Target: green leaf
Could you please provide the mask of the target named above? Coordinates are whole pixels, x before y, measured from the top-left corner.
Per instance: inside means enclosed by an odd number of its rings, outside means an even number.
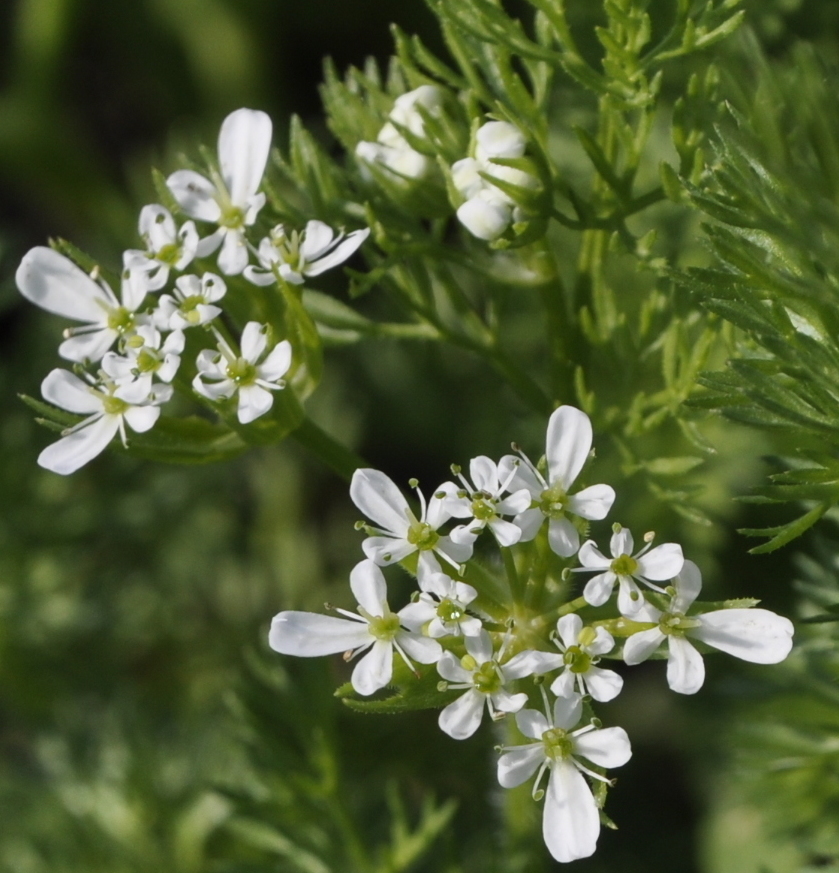
[[[681,457],[666,457],[643,462],[643,466],[653,475],[666,476],[681,475],[686,473],[703,463],[704,459],[696,456],[683,456]]]
[[[221,424],[214,424],[195,415],[183,418],[161,417],[151,430],[143,434],[129,433],[127,454],[141,458],[168,463],[189,464],[213,463],[230,459],[245,450],[249,446],[238,434]]]
[[[738,532],[747,536],[753,536],[772,537],[768,542],[749,550],[749,554],[762,554],[775,551],[800,536],[816,523],[829,508],[829,504],[820,504],[802,516],[787,524],[776,527],[763,529],[751,529],[747,528],[741,529]]]

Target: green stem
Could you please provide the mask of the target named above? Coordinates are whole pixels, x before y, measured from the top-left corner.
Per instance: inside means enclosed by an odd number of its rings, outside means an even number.
[[[554,610],[556,617],[558,618],[571,613],[576,612],[587,605],[587,601],[585,600],[584,596],[580,596]]]
[[[511,548],[500,547],[501,553],[513,602],[516,606],[521,603],[523,593],[522,584],[520,580],[513,553]]]
[[[305,418],[302,423],[290,434],[294,439],[308,450],[327,466],[344,479],[350,481],[354,473],[357,469],[371,466],[366,461],[329,435],[309,418]]]

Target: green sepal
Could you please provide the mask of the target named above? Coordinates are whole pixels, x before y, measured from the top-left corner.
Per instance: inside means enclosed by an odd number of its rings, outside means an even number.
[[[756,536],[771,537],[769,541],[749,550],[749,554],[762,554],[774,551],[800,536],[817,522],[829,508],[829,504],[820,504],[796,519],[784,525],[763,529],[754,529],[746,528],[737,530],[742,534],[748,536]]]
[[[75,415],[24,394],[19,394],[19,398],[34,411],[38,414],[38,423],[50,429],[59,431],[77,424],[82,420],[82,416]]]
[[[62,238],[50,238],[49,243],[51,248],[68,258],[87,274],[97,270],[99,274],[118,294],[120,282],[120,278],[118,274],[102,266],[92,257],[68,241]]]

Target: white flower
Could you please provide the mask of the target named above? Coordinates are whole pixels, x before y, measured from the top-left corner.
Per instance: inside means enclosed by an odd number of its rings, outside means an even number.
[[[102,369],[113,379],[118,382],[132,381],[145,374],[154,374],[163,382],[170,383],[176,374],[180,364],[180,355],[184,347],[184,334],[180,331],[174,331],[163,341],[160,332],[151,325],[141,325],[122,344],[125,355],[121,356],[111,352],[107,353],[102,360]]]
[[[168,280],[170,269],[183,271],[195,258],[199,240],[197,231],[193,222],[188,220],[179,230],[174,219],[166,208],[157,204],[144,206],[141,211],[139,221],[139,231],[146,243],[147,251],[135,250],[126,250],[123,255],[123,266],[127,271],[145,273],[148,291],[157,291],[164,287]]]
[[[257,254],[262,269],[251,265],[245,268],[244,277],[256,285],[264,286],[276,282],[275,268],[284,281],[297,285],[303,284],[305,277],[314,277],[345,261],[353,254],[369,235],[369,229],[357,230],[347,235],[335,235],[334,231],[321,221],[310,220],[302,233],[294,232],[288,237],[282,225],[278,225],[260,243]]]
[[[516,515],[529,508],[531,501],[530,493],[525,487],[503,499],[499,496],[505,491],[515,474],[515,469],[502,478],[496,463],[486,456],[478,456],[470,461],[470,475],[474,484],[470,484],[457,468],[453,468],[464,487],[459,490],[451,483],[445,483],[458,496],[447,498],[447,507],[452,516],[463,518],[472,517],[472,521],[452,529],[450,536],[456,542],[471,542],[488,525],[501,546],[508,547],[518,542],[521,536],[521,529],[515,524],[502,518],[501,515]]]
[[[624,616],[632,616],[644,606],[645,601],[635,580],[662,594],[664,590],[652,582],[671,580],[681,571],[684,560],[681,546],[674,543],[666,543],[651,549],[652,540],[633,556],[634,541],[630,531],[617,525],[610,541],[611,560],[605,557],[596,547],[592,540],[585,542],[581,548],[578,556],[582,566],[575,572],[601,571],[587,582],[582,595],[590,605],[599,606],[605,603],[611,595],[615,582],[619,582],[618,608]]]
[[[485,706],[494,720],[499,720],[505,713],[518,712],[528,700],[526,693],[511,694],[505,687],[509,682],[555,669],[562,664],[561,656],[550,653],[528,650],[520,652],[501,665],[503,648],[495,655],[489,634],[483,628],[477,636],[468,636],[464,639],[467,655],[460,659],[447,650],[437,663],[437,668],[450,690],[466,689],[465,693],[441,711],[438,722],[442,730],[455,739],[464,739],[474,734],[481,723]]]
[[[521,455],[524,462],[512,455],[504,456],[499,465],[499,476],[504,477],[516,470],[509,488],[527,488],[535,506],[520,513],[513,521],[522,529],[521,542],[527,542],[535,537],[545,517],[549,519],[548,537],[551,548],[560,557],[570,557],[578,551],[580,542],[579,532],[567,515],[575,515],[587,520],[599,520],[606,517],[615,499],[615,493],[611,486],[603,484],[590,486],[575,494],[569,493],[588,458],[592,442],[592,428],[588,415],[572,406],[560,406],[550,417],[547,431],[546,450],[548,473],[547,481],[525,455]]]
[[[610,701],[619,694],[623,686],[623,678],[614,671],[598,667],[598,657],[614,649],[614,638],[602,627],[583,627],[582,619],[577,614],[569,614],[560,618],[557,623],[557,632],[559,639],[554,641],[563,653],[564,669],[551,686],[551,691],[559,697],[571,697],[578,688],[581,695],[590,694],[593,699],[602,702]]]
[[[640,614],[632,616],[634,621],[655,621],[658,626],[632,635],[625,641],[624,660],[631,665],[643,662],[667,639],[668,645],[667,681],[671,689],[682,694],[695,694],[703,684],[705,675],[703,658],[688,638],[693,638],[736,657],[753,663],[766,664],[778,663],[786,658],[792,647],[793,625],[788,619],[765,609],[737,608],[716,610],[692,616],[685,615],[700,592],[702,582],[700,570],[693,562],[686,560],[680,573],[672,583],[675,591],[667,611],[663,613],[647,602]]]
[[[504,788],[513,788],[522,784],[538,770],[533,792],[535,799],[544,793],[537,788],[545,771],[550,770],[543,814],[543,837],[550,853],[557,861],[566,862],[588,857],[594,853],[600,829],[600,819],[596,802],[583,774],[602,781],[609,781],[580,762],[580,757],[600,767],[609,768],[625,765],[631,756],[631,746],[626,732],[618,727],[595,729],[591,724],[573,731],[583,713],[580,695],[569,698],[559,697],[554,703],[552,720],[536,710],[522,710],[515,716],[520,732],[538,742],[505,749],[498,762],[498,780]]]
[[[440,565],[431,553],[436,552],[454,567],[470,559],[472,554],[472,545],[455,543],[447,536],[440,535],[437,531],[450,517],[445,498],[449,494],[443,485],[427,504],[421,490],[416,489],[421,505],[421,514],[418,520],[403,495],[389,477],[379,471],[371,469],[357,469],[351,481],[350,495],[354,503],[365,515],[380,527],[373,532],[380,535],[367,537],[361,545],[366,556],[382,566],[398,562],[416,551],[420,551],[418,575],[426,571],[440,572]]]
[[[245,228],[253,225],[266,199],[264,193],[258,193],[270,150],[272,131],[271,119],[264,112],[242,108],[228,115],[222,124],[218,142],[220,177],[214,175],[213,181],[192,170],[179,170],[167,177],[167,185],[184,212],[192,218],[217,224],[218,230],[198,244],[198,255],[204,257],[221,246],[217,264],[223,273],[233,275],[241,273],[248,262],[248,250],[245,238]]]
[[[192,384],[195,391],[210,400],[217,401],[231,398],[238,393],[238,419],[241,424],[247,424],[268,412],[273,404],[273,391],[285,388],[282,378],[291,366],[292,350],[288,340],[284,340],[276,345],[260,363],[267,346],[266,326],[255,322],[248,322],[244,328],[241,340],[241,355],[236,355],[227,343],[219,337],[218,351],[206,349],[199,353],[196,363],[198,371]]]
[[[426,633],[433,638],[440,638],[449,635],[475,636],[480,632],[482,624],[480,619],[471,615],[467,611],[468,605],[477,598],[477,592],[475,588],[465,583],[453,580],[445,574],[431,571],[422,573],[420,580],[420,586],[422,590],[417,600],[404,608],[401,612],[404,624],[412,630],[419,631],[427,624]]]
[[[411,658],[423,664],[435,663],[443,651],[436,641],[407,631],[402,626],[402,612],[392,613],[387,602],[386,582],[379,568],[372,561],[366,560],[356,565],[351,574],[350,584],[358,605],[358,614],[338,609],[347,619],[304,612],[288,611],[279,613],[272,621],[269,637],[270,647],[281,654],[309,657],[345,652],[347,659],[369,650],[354,668],[351,680],[354,689],[361,695],[369,695],[384,687],[391,681],[393,652],[394,648],[412,670]]]
[[[153,315],[154,322],[161,330],[180,330],[206,324],[218,316],[222,311],[215,303],[224,297],[227,289],[224,280],[212,273],[207,272],[200,278],[191,274],[179,277],[175,282],[174,296],[166,294],[161,295],[158,306]]]
[[[458,220],[477,238],[489,241],[500,237],[512,222],[522,220],[521,211],[509,195],[483,177],[483,173],[518,187],[534,189],[538,187],[538,182],[532,175],[521,170],[495,163],[494,158],[509,159],[523,157],[526,147],[526,139],[518,128],[506,122],[494,121],[485,124],[478,130],[476,136],[475,157],[468,157],[457,162],[452,167],[452,183],[465,200],[457,211]]]
[[[171,386],[152,386],[150,376],[120,385],[112,382],[89,385],[67,370],[55,369],[45,377],[41,387],[43,397],[49,402],[70,412],[87,416],[83,421],[63,432],[62,438],[42,451],[38,459],[39,465],[53,472],[65,475],[72,473],[101,453],[119,432],[123,445],[128,445],[125,424],[139,434],[148,431],[156,422],[160,414],[159,406],[169,400],[172,394]]]
[[[388,121],[382,128],[375,142],[358,142],[355,153],[362,161],[382,165],[398,176],[413,180],[427,176],[433,165],[433,161],[413,148],[397,128],[397,124],[419,137],[425,137],[425,122],[418,105],[433,114],[439,113],[443,98],[441,90],[435,86],[425,85],[397,97]]]
[[[121,289],[121,301],[117,300],[112,290],[103,280],[95,281],[65,256],[47,247],[35,247],[24,256],[16,274],[17,287],[27,299],[48,311],[84,323],[81,327],[65,330],[65,341],[59,346],[59,354],[66,359],[77,362],[98,362],[119,337],[130,334],[138,323],[137,311],[146,295],[145,277],[141,275],[123,278]]]

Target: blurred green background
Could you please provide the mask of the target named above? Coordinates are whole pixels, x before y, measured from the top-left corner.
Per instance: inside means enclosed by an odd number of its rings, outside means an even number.
[[[437,840],[418,870],[511,870],[494,850],[493,823],[502,795],[493,785],[491,735],[458,744],[438,732],[434,713],[374,719],[350,713],[329,695],[346,671],[332,662],[293,664],[267,651],[265,636],[271,616],[280,609],[346,601],[346,574],[360,556],[346,486],[290,442],[218,467],[157,467],[111,452],[67,480],[38,469],[36,455],[50,439],[16,397],[19,391],[37,396],[41,378],[55,365],[59,323],[20,301],[12,277],[22,253],[52,236],[64,236],[106,263],[118,266],[121,250],[134,244],[139,207],[154,200],[149,167],[168,173],[198,140],[213,144],[221,118],[239,105],[265,109],[275,121],[275,143],[283,145],[291,112],[328,142],[316,92],[324,55],[341,67],[390,54],[389,21],[439,47],[433,16],[419,0],[141,0],[4,0],[0,13],[0,530],[0,872],[98,873],[340,869],[320,858],[348,858],[341,869],[410,869],[411,836],[388,834],[394,820]],[[620,834],[604,833],[597,856],[576,866],[580,871],[755,873],[798,869],[796,849],[767,842],[758,810],[741,795],[727,737],[740,709],[760,705],[772,693],[755,671],[712,661],[703,694],[684,701],[667,692],[660,663],[639,668],[607,716],[629,730],[636,753],[609,801]],[[450,464],[481,452],[500,455],[513,437],[538,454],[543,428],[464,355],[382,342],[329,356],[325,381],[310,403],[311,416],[396,479],[441,480]],[[828,57],[837,57],[839,6],[834,0],[752,0],[749,19],[770,52],[781,56],[796,38],[816,39]],[[748,544],[731,531],[716,530],[714,562],[726,572],[725,596],[758,593],[771,608],[789,609],[790,557],[743,559]],[[580,21],[597,18],[589,3],[578,0]],[[720,514],[739,512],[722,495]],[[352,846],[359,830],[368,844]]]

